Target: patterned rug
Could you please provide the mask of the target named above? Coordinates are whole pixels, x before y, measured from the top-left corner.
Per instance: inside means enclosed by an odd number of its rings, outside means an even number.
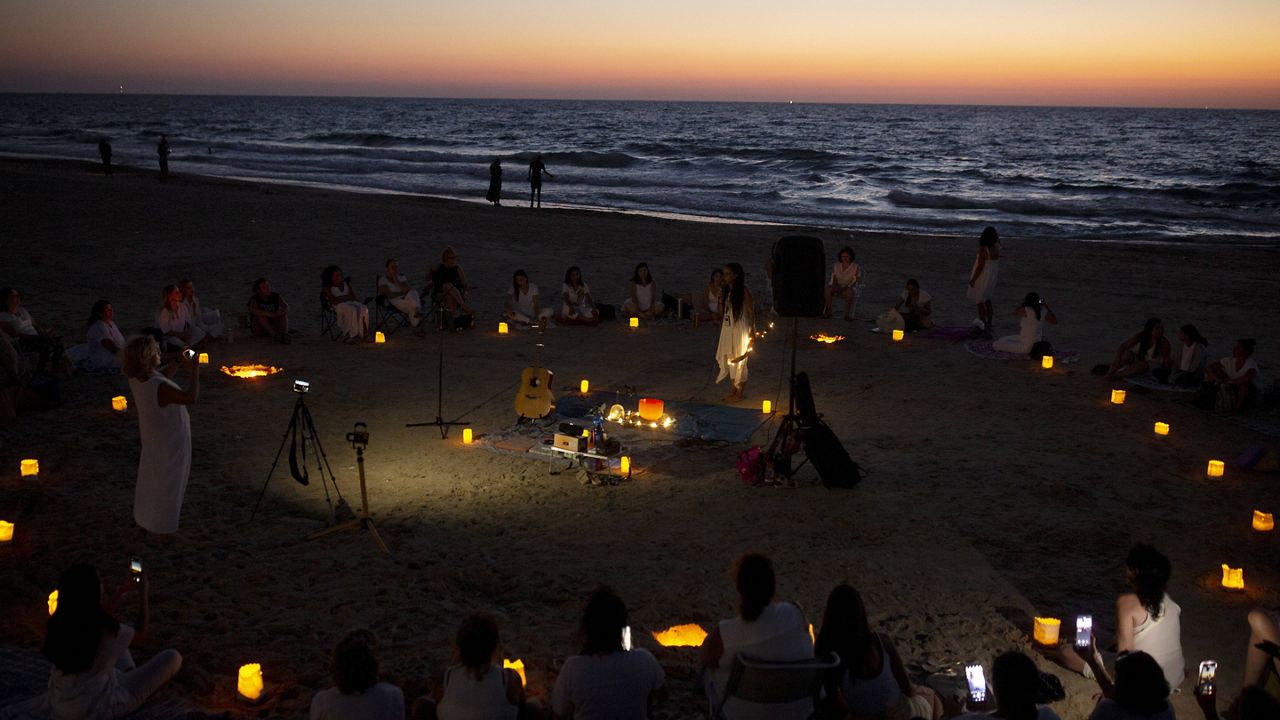
[[[1032,359],[1026,354],[1011,353],[995,350],[992,346],[994,340],[986,338],[967,341],[964,346],[973,355],[988,359],[1012,361],[1024,361]],[[1055,363],[1060,364],[1074,363],[1079,361],[1079,352],[1069,350],[1055,350],[1054,355]]]

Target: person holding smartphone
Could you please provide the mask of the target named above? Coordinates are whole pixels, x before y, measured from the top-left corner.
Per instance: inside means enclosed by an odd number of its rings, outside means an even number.
[[[1033,659],[1020,652],[1011,651],[998,656],[992,664],[990,690],[994,697],[979,702],[970,695],[969,707],[972,711],[958,716],[955,720],[986,720],[992,717],[1008,720],[1061,720],[1051,707],[1035,704],[1041,681],[1039,671]],[[993,704],[995,709],[987,711]]]
[[[1057,325],[1058,319],[1050,307],[1034,292],[1028,292],[1020,306],[1012,313],[1020,318],[1019,334],[1001,337],[992,343],[992,348],[997,351],[1023,355],[1029,354],[1033,346],[1043,339],[1044,327],[1045,323]]]
[[[128,378],[139,420],[141,448],[134,505],[135,522],[147,532],[163,535],[176,533],[191,464],[191,430],[187,406],[197,402],[199,394],[199,367],[195,353],[189,350],[184,352],[182,365],[189,377],[186,388],[179,385],[159,370],[160,360],[159,346],[153,337],[146,335],[131,339],[125,349],[123,371]]]

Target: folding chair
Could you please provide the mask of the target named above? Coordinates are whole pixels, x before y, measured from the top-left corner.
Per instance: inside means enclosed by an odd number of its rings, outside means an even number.
[[[320,323],[321,335],[326,335],[332,340],[337,340],[341,338],[343,334],[341,329],[338,324],[338,320],[336,312],[329,302],[323,289],[319,295],[320,307]]]
[[[839,667],[839,657],[834,652],[822,657],[795,661],[775,662],[759,660],[740,654],[735,657],[731,666],[729,678],[720,702],[713,705],[711,714],[714,720],[732,720],[724,711],[725,703],[734,698],[747,702],[765,705],[782,705],[808,700],[814,705],[809,717],[816,717],[816,709],[825,673]]]
[[[366,304],[372,302],[374,307],[373,320],[375,330],[384,330],[389,334],[402,327],[411,326],[411,318],[393,304],[381,293],[377,293],[370,299],[366,300]],[[374,287],[378,289],[382,275],[376,275]]]
[[[858,305],[863,295],[867,282],[866,270],[861,270],[857,280],[853,286],[854,296],[854,300],[850,310],[849,319],[856,319]]]

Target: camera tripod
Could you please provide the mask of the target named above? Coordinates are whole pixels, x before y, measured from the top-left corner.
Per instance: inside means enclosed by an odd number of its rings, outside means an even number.
[[[792,459],[796,453],[804,451],[803,443],[805,422],[797,411],[796,392],[797,377],[796,368],[796,358],[798,342],[798,320],[792,317],[790,367],[788,385],[788,409],[768,447],[766,458],[773,465],[775,474],[788,482],[792,482],[796,473],[810,460],[806,451],[804,460],[792,468]]]
[[[434,426],[439,428],[441,439],[447,439],[451,426],[467,426],[470,422],[448,421],[443,420],[443,376],[445,353],[445,337],[449,331],[445,326],[445,314],[447,310],[442,302],[438,309],[439,335],[437,373],[437,413],[434,420],[427,422],[407,423],[405,427],[413,427]]]
[[[314,447],[317,469],[320,475],[331,517],[335,517],[333,504],[327,486],[331,481],[340,504],[345,503],[318,436],[312,416],[304,401],[308,386],[304,383],[295,383],[295,390],[298,394],[289,423],[285,431],[280,445],[251,514],[251,519],[255,517],[286,444],[290,445],[289,465],[291,474],[297,482],[303,485],[309,485],[309,475],[306,468],[307,445],[309,441]],[[301,463],[298,458],[299,435],[301,438]]]
[[[348,530],[367,529],[378,546],[385,554],[390,554],[388,548],[381,539],[368,510],[367,490],[364,466],[364,450],[367,446],[369,437],[366,424],[362,422],[357,422],[353,433],[348,433],[346,437],[356,451],[359,474],[361,501],[361,505],[355,518],[335,525],[310,535],[310,539],[317,539],[332,534]]]

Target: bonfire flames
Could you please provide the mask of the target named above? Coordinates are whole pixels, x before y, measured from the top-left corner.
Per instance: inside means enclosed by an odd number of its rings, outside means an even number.
[[[841,335],[829,335],[825,333],[818,333],[820,334],[811,335],[810,339],[823,344],[833,344],[844,341],[845,337]]]
[[[700,647],[709,634],[697,624],[684,624],[671,627],[665,630],[654,632],[653,636],[658,643],[665,647]]]
[[[241,365],[223,366],[220,368],[221,372],[229,376],[245,379],[254,379],[273,375],[282,372],[283,368],[259,364]]]

